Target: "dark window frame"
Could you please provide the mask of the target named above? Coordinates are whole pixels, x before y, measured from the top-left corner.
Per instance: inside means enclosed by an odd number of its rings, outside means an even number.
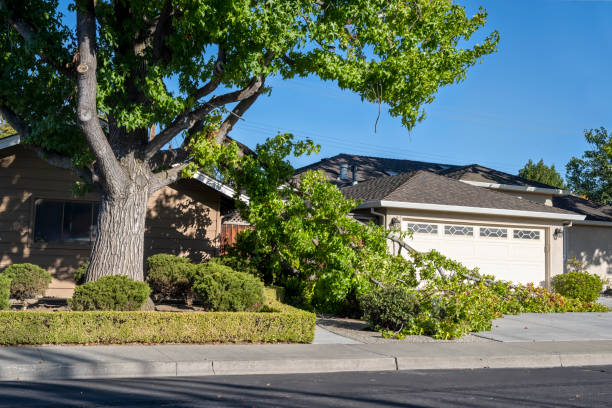
[[[52,197],[46,197],[38,196],[33,198],[32,203],[30,237],[29,241],[31,245],[49,247],[55,246],[62,247],[76,247],[91,246],[97,237],[93,233],[97,231],[96,225],[98,220],[94,218],[96,204],[99,210],[100,202],[95,200],[75,200]],[[46,241],[36,240],[36,206],[39,201],[60,203],[62,204],[61,213],[61,217],[59,221],[60,240]],[[64,239],[64,225],[66,206],[67,203],[90,204],[90,215],[89,236],[89,240],[68,239]]]

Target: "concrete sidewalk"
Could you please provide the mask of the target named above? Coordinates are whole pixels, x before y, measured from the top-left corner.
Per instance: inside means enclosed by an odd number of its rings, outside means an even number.
[[[320,372],[405,370],[422,369],[457,369],[534,367],[556,367],[612,364],[612,341],[592,341],[588,342],[482,343],[400,343],[378,344],[282,344],[260,345],[174,345],[74,346],[14,347],[0,348],[0,380],[44,380],[104,378],[153,377],[218,375],[307,373]]]

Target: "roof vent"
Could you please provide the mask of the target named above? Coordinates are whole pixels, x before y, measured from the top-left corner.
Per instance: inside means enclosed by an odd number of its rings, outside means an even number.
[[[352,178],[352,185],[354,185],[358,184],[357,176],[357,172],[358,168],[357,165],[353,165],[351,166]]]
[[[339,180],[348,180],[348,165],[347,163],[344,163],[340,164],[340,173],[338,177]]]

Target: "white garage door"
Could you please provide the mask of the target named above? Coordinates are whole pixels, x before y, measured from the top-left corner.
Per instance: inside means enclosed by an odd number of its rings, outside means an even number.
[[[404,220],[402,224],[402,231],[412,230],[414,233],[411,241],[414,248],[419,251],[428,251],[434,248],[444,255],[460,262],[469,268],[478,267],[482,273],[493,275],[498,279],[520,283],[533,282],[536,286],[543,285],[545,280],[545,230],[536,228],[495,226],[491,225],[470,225]]]

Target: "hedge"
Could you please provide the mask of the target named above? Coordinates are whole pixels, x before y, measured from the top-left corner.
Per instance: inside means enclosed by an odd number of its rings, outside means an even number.
[[[0,345],[47,344],[112,344],[135,343],[200,343],[223,342],[286,342],[311,343],[314,336],[315,315],[280,303],[274,299],[274,291],[267,289],[265,312],[152,312],[90,311],[78,312],[0,311]]]

